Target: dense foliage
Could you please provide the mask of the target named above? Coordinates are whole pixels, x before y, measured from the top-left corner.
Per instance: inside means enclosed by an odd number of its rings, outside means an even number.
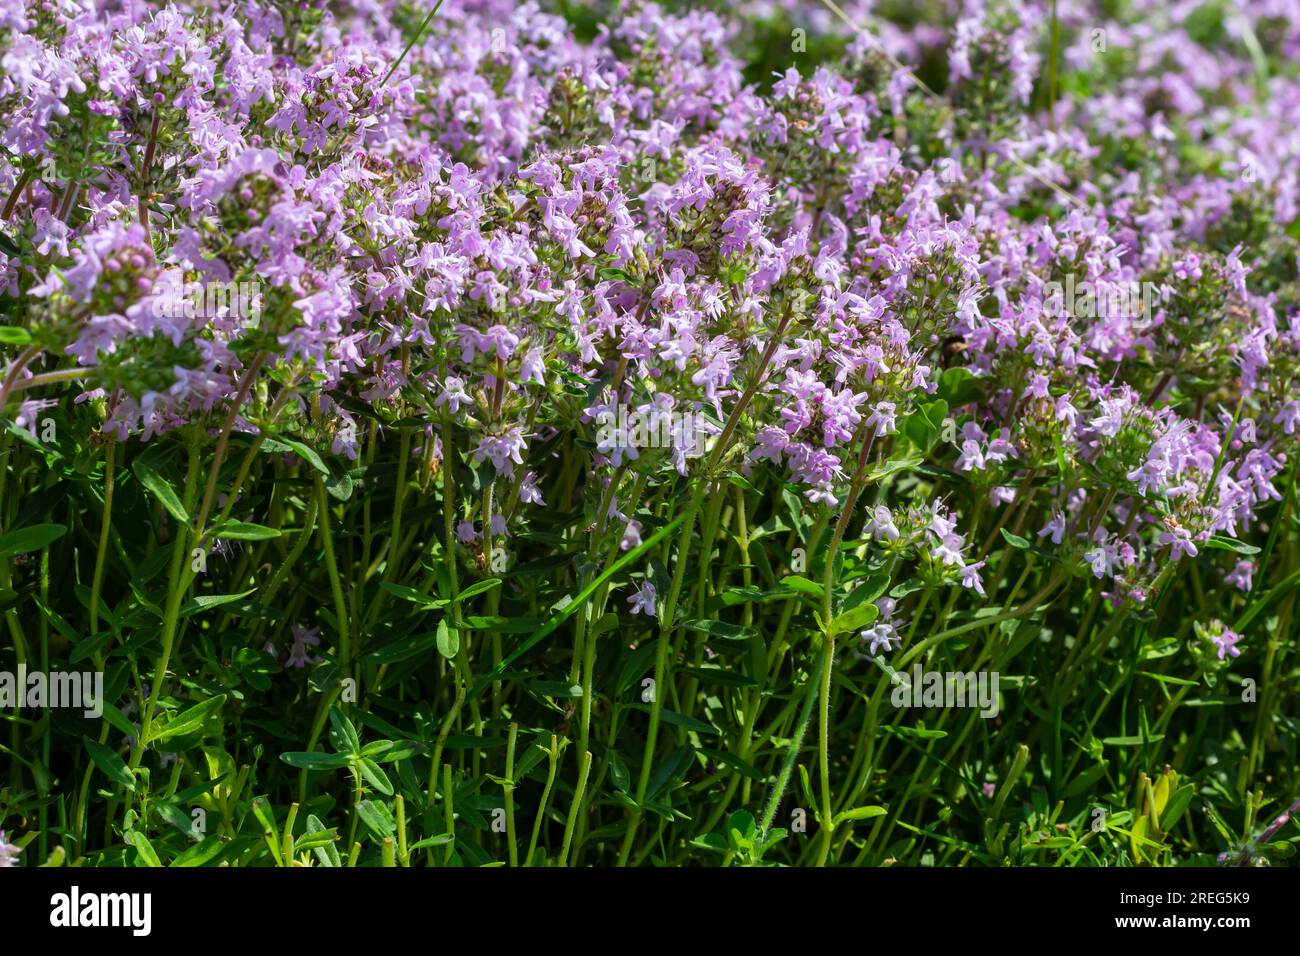
[[[5,0],[0,9],[0,340],[4,363],[0,485],[0,671],[103,675],[102,716],[33,699],[0,707],[0,865],[534,865],[697,864],[1113,865],[1283,861],[1300,833],[1281,815],[1300,793],[1296,588],[1300,580],[1295,431],[1300,418],[1300,15],[1288,1],[742,3],[692,10],[641,3],[183,2]]]

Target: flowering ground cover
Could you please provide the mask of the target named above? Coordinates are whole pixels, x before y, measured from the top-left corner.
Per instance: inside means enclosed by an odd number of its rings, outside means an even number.
[[[1297,425],[1300,421],[1300,11],[1292,0],[603,3],[4,0],[0,5],[0,755],[0,866],[1285,865],[1300,834],[1286,812],[1299,797]]]

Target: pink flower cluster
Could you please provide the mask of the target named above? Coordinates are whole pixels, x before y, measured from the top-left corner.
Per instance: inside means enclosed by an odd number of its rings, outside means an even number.
[[[15,394],[60,370],[118,438],[154,439],[217,408],[287,390],[277,421],[327,455],[357,457],[359,407],[387,424],[402,410],[422,418],[429,445],[450,421],[496,494],[499,513],[465,513],[462,538],[511,533],[551,491],[556,436],[590,441],[597,412],[622,406],[698,414],[713,422],[709,463],[596,446],[589,454],[596,485],[629,466],[657,484],[708,466],[792,484],[809,504],[839,508],[860,455],[879,481],[913,475],[870,510],[868,533],[978,591],[982,552],[962,536],[948,496],[967,486],[1037,541],[1081,560],[1122,599],[1143,599],[1161,564],[1249,530],[1292,460],[1300,408],[1300,303],[1294,235],[1300,204],[1300,83],[1293,74],[1258,75],[1241,29],[1281,59],[1300,52],[1300,22],[1286,3],[1257,0],[1208,33],[1185,6],[1143,2],[1121,23],[1090,3],[1062,4],[1063,60],[1095,81],[1044,106],[1043,3],[953,3],[948,24],[873,23],[861,36],[815,3],[789,6],[788,17],[850,40],[843,63],[805,63],[793,48],[778,76],[747,83],[738,40],[763,11],[743,6],[738,19],[629,3],[584,43],[545,5],[447,1],[404,55],[413,28],[401,3],[112,4],[35,0],[0,9],[0,197],[6,197],[0,288],[23,303],[32,348],[10,360]],[[162,314],[154,292],[165,278],[257,282],[265,300],[256,322],[230,308],[193,316]],[[1137,285],[1152,291],[1140,314],[1102,314],[1050,293],[1066,279],[1089,291]],[[946,57],[945,89],[935,94],[906,69],[934,51]],[[612,495],[608,512],[636,537],[631,506]],[[653,613],[652,587],[635,604]]]

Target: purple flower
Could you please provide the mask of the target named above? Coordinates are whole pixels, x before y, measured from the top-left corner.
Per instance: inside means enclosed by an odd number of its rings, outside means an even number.
[[[545,504],[540,491],[536,484],[536,472],[528,471],[523,477],[520,484],[519,500],[524,503],[541,505]]]
[[[1253,562],[1244,559],[1237,562],[1233,570],[1225,578],[1225,582],[1234,586],[1245,593],[1252,590],[1252,580],[1255,567]]]
[[[1114,544],[1103,543],[1085,552],[1083,556],[1097,578],[1113,575],[1116,566],[1118,562],[1118,549]]]
[[[1221,630],[1210,638],[1217,650],[1217,656],[1219,660],[1224,660],[1227,655],[1235,658],[1240,656],[1241,651],[1236,645],[1243,637],[1225,626],[1221,626]]]
[[[877,437],[888,434],[892,434],[896,429],[896,421],[895,417],[896,407],[894,402],[880,402],[875,405],[871,414],[866,421],[867,426],[873,429],[872,433]]]
[[[870,656],[875,656],[883,649],[887,651],[901,647],[901,640],[892,624],[885,622],[881,622],[859,633],[860,639],[869,644],[867,652]]]
[[[642,582],[635,593],[627,599],[631,607],[631,613],[636,614],[640,613],[649,616],[654,616],[656,612],[656,589],[650,581],[646,580]]]
[[[434,401],[435,406],[447,406],[448,410],[454,414],[459,411],[462,404],[471,404],[473,400],[465,389],[465,384],[462,379],[456,376],[448,376],[444,381],[442,391]]]
[[[1171,544],[1171,559],[1176,560],[1183,556],[1194,557],[1198,554],[1198,550],[1192,540],[1188,529],[1176,526],[1169,531],[1160,532],[1158,539],[1161,544]]]
[[[500,435],[487,435],[482,438],[473,453],[474,462],[481,462],[486,459],[490,460],[498,473],[506,477],[512,477],[515,464],[523,464],[521,453],[526,444],[521,426],[512,426]]]
[[[961,537],[955,534],[947,534],[940,539],[930,552],[931,556],[939,559],[946,565],[964,566],[961,551],[963,544]]]
[[[14,844],[9,843],[4,831],[0,829],[0,868],[10,867],[14,867],[18,865],[18,854],[22,852],[21,848]]]
[[[887,651],[901,647],[901,638],[898,634],[899,623],[892,618],[897,605],[897,600],[887,597],[882,597],[875,602],[879,612],[879,616],[874,626],[859,633],[860,639],[868,643],[868,656],[874,656],[882,649]]]
[[[1055,511],[1048,523],[1036,533],[1038,537],[1048,537],[1052,544],[1060,544],[1065,531],[1065,517],[1061,512]]]
[[[303,628],[295,625],[290,628],[294,640],[284,667],[302,668],[309,664],[318,663],[320,659],[308,653],[308,648],[320,646],[319,627]]]
[[[872,534],[877,540],[894,541],[898,540],[900,533],[894,522],[893,517],[888,507],[884,505],[874,507],[863,531]]]
[[[520,365],[520,383],[535,383],[541,385],[545,385],[545,368],[542,349],[535,347],[526,353]]]

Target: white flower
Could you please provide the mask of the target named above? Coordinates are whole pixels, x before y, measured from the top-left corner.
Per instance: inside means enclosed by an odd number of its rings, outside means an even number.
[[[892,623],[888,621],[880,621],[872,627],[861,632],[859,638],[865,642],[869,642],[868,655],[875,656],[882,647],[887,651],[895,649],[901,646],[901,639]]]

